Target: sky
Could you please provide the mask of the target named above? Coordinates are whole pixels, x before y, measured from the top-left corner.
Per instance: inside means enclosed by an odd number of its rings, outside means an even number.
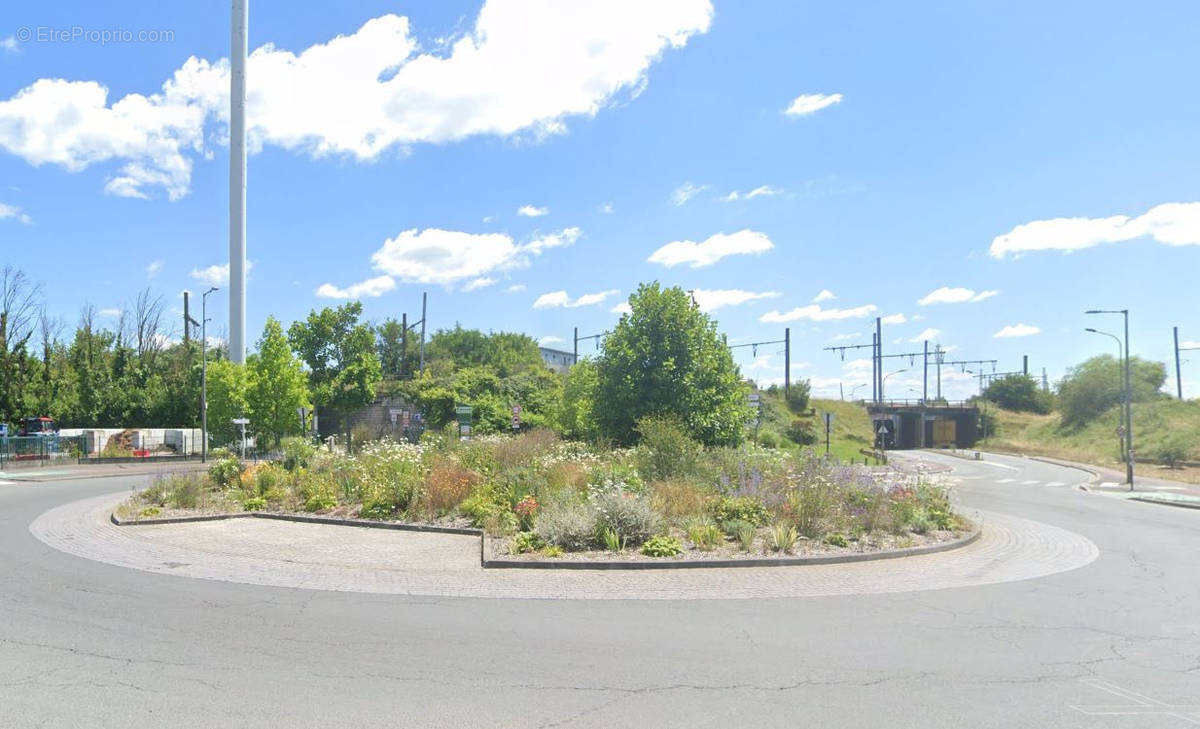
[[[779,340],[790,327],[793,379],[810,379],[816,394],[838,396],[871,381],[866,349],[839,354],[824,347],[870,343],[875,317],[882,317],[885,355],[942,345],[951,360],[994,360],[998,372],[1020,369],[1023,355],[1053,382],[1086,357],[1117,351],[1113,341],[1083,331],[1090,326],[1120,334],[1120,316],[1084,316],[1085,308],[1130,309],[1133,354],[1168,363],[1175,325],[1185,346],[1200,346],[1200,135],[1200,94],[1195,93],[1200,6],[1187,2],[1024,2],[828,3],[745,0],[401,2],[354,0],[333,4],[255,0],[250,8],[247,341],[254,343],[268,314],[288,323],[317,308],[359,299],[369,320],[419,316],[422,292],[429,296],[428,326],[525,332],[550,347],[570,350],[575,327],[583,337],[608,330],[638,283],[654,281],[691,290],[734,345]],[[179,318],[181,290],[222,289],[209,297],[212,335],[227,331],[229,15],[202,3],[7,3],[0,11],[0,257],[42,283],[50,312],[72,323],[86,302],[111,318],[149,285]],[[765,385],[783,379],[782,344],[734,349],[743,373]],[[919,398],[922,360],[889,359],[889,397]],[[977,378],[946,367],[942,387],[950,399],[975,394]],[[1200,390],[1200,351],[1184,352],[1184,390]]]

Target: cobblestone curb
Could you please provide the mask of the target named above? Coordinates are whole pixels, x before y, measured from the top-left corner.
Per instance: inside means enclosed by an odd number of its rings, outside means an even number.
[[[1200,509],[1200,501],[1160,498],[1140,495],[1136,496],[1128,497],[1128,500],[1137,501],[1147,503],[1191,509]]]
[[[839,564],[890,559],[943,552],[966,546],[978,540],[981,534],[980,526],[974,523],[971,531],[965,535],[943,543],[885,551],[812,556],[744,559],[649,560],[527,560],[490,558],[492,538],[480,529],[339,518],[269,512],[251,511],[176,517],[123,519],[112,511],[109,518],[114,525],[124,527],[206,522],[243,518],[254,518],[304,523],[473,536],[480,536],[480,563],[484,569],[595,570],[626,570],[769,567]]]

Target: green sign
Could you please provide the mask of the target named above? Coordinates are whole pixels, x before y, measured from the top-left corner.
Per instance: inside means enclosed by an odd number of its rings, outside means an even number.
[[[473,408],[468,405],[458,405],[455,409],[456,418],[459,424],[468,426],[471,425]]]

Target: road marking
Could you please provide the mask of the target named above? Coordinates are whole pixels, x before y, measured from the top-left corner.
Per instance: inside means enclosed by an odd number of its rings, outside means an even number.
[[[1185,491],[1187,487],[1173,486],[1158,486],[1153,489],[1159,491]]]
[[[1063,482],[1052,481],[1046,483],[1046,486],[1050,487],[1061,486],[1067,485]]]
[[[1103,488],[1108,488],[1117,487],[1123,485],[1115,482],[1103,482],[1098,485]]]
[[[1004,484],[1016,482],[1017,479],[1011,478],[996,479],[996,483]]]
[[[1200,726],[1200,704],[1184,705],[1176,705],[1168,704],[1128,690],[1098,679],[1085,678],[1080,681],[1087,685],[1131,702],[1126,704],[1071,705],[1072,708],[1085,714],[1095,716],[1140,715],[1156,715],[1169,716]]]
[[[1040,481],[1036,480],[1026,480],[1021,482],[1021,485],[1035,485],[1040,483]]]

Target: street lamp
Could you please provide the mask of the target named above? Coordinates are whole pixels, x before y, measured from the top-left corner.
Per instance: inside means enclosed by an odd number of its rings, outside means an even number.
[[[206,324],[208,320],[206,313],[206,300],[208,295],[217,291],[218,287],[212,287],[202,294],[202,334],[201,338],[202,360],[202,395],[201,410],[202,432],[202,462],[206,462],[207,456],[207,411],[206,378],[207,363],[206,350],[207,339],[206,334]]]
[[[1130,492],[1134,489],[1134,470],[1133,463],[1134,453],[1132,423],[1132,398],[1130,368],[1129,309],[1113,310],[1100,310],[1094,309],[1083,312],[1088,315],[1101,314],[1122,314],[1124,321],[1124,377],[1125,411],[1125,450],[1126,474]]]
[[[865,387],[866,383],[860,383],[860,384],[853,386],[850,391],[850,398],[852,402],[854,398],[854,393],[860,388]]]
[[[883,393],[883,386],[888,378],[894,375],[909,371],[908,368],[903,368],[887,374],[883,376],[881,381],[879,397],[881,404],[884,400]]]
[[[1126,452],[1125,443],[1124,408],[1125,404],[1124,389],[1122,386],[1122,407],[1119,412],[1118,421],[1119,451],[1120,457],[1123,458]],[[1094,328],[1085,328],[1086,333],[1087,332],[1109,337],[1115,341],[1118,352],[1117,362],[1121,363],[1124,358],[1121,340],[1115,335],[1108,332],[1101,331]]]

